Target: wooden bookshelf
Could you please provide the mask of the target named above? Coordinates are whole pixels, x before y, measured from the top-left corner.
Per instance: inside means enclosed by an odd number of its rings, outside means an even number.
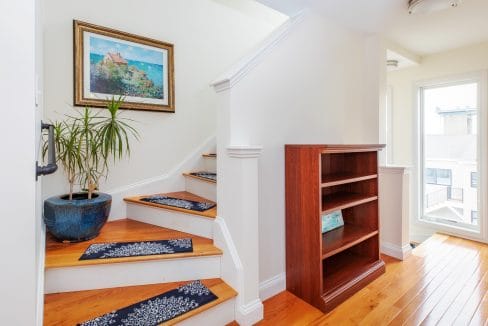
[[[384,145],[285,145],[286,183],[286,247],[287,289],[299,297],[327,313],[384,272],[384,264],[379,255],[378,188],[378,152]],[[344,226],[322,234],[321,229],[321,216],[337,210],[342,210]]]

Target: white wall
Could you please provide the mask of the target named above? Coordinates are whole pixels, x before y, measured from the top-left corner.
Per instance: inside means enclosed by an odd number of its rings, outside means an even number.
[[[98,0],[75,1],[43,0],[45,9],[44,23],[45,115],[47,119],[60,119],[64,113],[74,113],[71,105],[73,101],[72,20],[77,19],[168,42],[175,44],[176,114],[147,112],[125,111],[127,117],[137,120],[142,139],[140,143],[135,144],[130,161],[122,162],[112,169],[108,181],[101,185],[101,190],[106,191],[164,174],[177,165],[190,153],[201,145],[216,131],[216,96],[209,85],[212,80],[286,19],[283,15],[253,1],[241,0],[145,0],[136,2],[129,0]],[[59,194],[67,191],[62,173],[44,181],[44,196]]]
[[[230,144],[236,145],[247,144],[263,146],[259,169],[260,176],[259,189],[260,206],[259,212],[260,282],[282,275],[285,270],[285,214],[284,145],[288,143],[374,143],[378,141],[378,130],[377,125],[378,113],[377,102],[373,106],[365,105],[365,93],[370,92],[378,93],[378,84],[365,84],[367,78],[365,64],[378,65],[379,61],[376,57],[369,62],[367,53],[366,41],[363,37],[324,20],[312,12],[306,12],[303,20],[291,32],[268,56],[231,90],[231,106],[233,110],[231,136]],[[349,124],[361,125],[361,129],[357,130]],[[305,241],[305,239],[290,239],[290,241]],[[368,72],[375,68],[368,67]]]
[[[36,184],[35,180],[36,142],[35,83],[35,0],[0,1],[0,42],[3,50],[0,54],[0,94],[2,101],[2,126],[0,130],[1,164],[0,179],[4,187],[0,190],[2,225],[0,229],[0,246],[2,250],[2,266],[0,272],[0,324],[17,326],[36,325],[37,278],[36,253],[38,234],[36,219]]]

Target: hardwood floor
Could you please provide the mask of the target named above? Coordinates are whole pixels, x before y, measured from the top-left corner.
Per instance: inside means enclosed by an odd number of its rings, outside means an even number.
[[[289,292],[284,292],[264,302],[264,319],[258,326],[277,325],[427,325],[488,325],[488,245],[444,235],[435,235],[413,250],[413,255],[403,262],[383,255],[386,266],[386,273],[360,291],[329,313],[325,315]]]
[[[187,282],[175,282],[173,283],[155,284],[115,288],[72,292],[52,294],[45,295],[44,312],[44,325],[49,326],[72,326],[97,317],[110,312],[133,304],[160,294],[178,287]],[[162,324],[163,325],[172,325],[211,308],[236,296],[237,294],[233,289],[220,279],[201,280],[218,298],[218,299]]]

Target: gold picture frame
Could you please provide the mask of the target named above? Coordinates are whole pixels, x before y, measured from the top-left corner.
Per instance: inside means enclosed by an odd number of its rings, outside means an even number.
[[[174,48],[172,44],[104,27],[80,21],[74,19],[73,23],[74,37],[74,106],[105,107],[108,101],[113,97],[124,96],[123,109],[168,112],[175,113],[174,78]]]

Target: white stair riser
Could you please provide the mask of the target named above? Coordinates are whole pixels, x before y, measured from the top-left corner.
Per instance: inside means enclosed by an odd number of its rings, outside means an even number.
[[[75,267],[54,268],[46,270],[45,277],[45,293],[55,293],[128,286],[183,281],[199,279],[218,278],[221,276],[221,256],[203,256],[197,257],[123,263],[105,264]]]
[[[190,177],[186,177],[185,183],[186,187],[186,191],[207,199],[214,201],[216,201],[217,194],[216,193],[216,183],[213,183],[205,181]]]
[[[235,297],[200,313],[177,324],[180,326],[224,326],[235,320]]]
[[[143,205],[127,203],[127,218],[142,222],[176,230],[182,232],[190,233],[196,235],[208,238],[213,238],[213,227],[214,219],[197,215],[189,214],[171,210],[164,209]]]
[[[216,158],[208,157],[204,157],[204,170],[210,172],[216,172],[217,161]]]

